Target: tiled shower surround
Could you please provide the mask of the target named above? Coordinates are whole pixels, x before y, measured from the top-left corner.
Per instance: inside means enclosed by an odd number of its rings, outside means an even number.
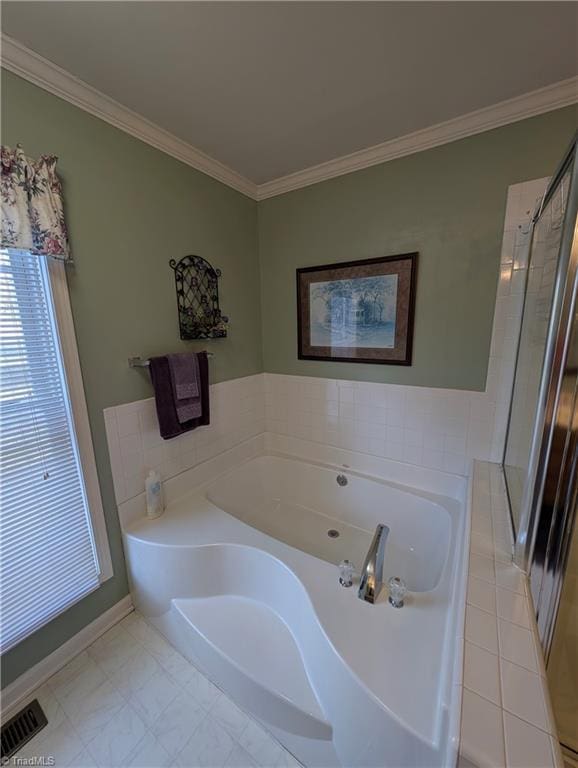
[[[154,467],[166,480],[264,431],[285,435],[459,474],[467,474],[470,458],[500,463],[502,457],[515,362],[515,352],[521,317],[526,273],[530,216],[546,186],[547,178],[510,186],[508,193],[490,356],[485,392],[479,392],[282,375],[265,373],[211,385],[211,425],[168,441],[160,439],[153,398],[106,409],[105,418],[116,497],[118,504],[143,492],[146,473]]]

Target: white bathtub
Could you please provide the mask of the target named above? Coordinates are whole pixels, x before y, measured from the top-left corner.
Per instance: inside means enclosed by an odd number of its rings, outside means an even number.
[[[223,471],[222,461],[215,477],[173,501],[160,520],[137,519],[125,527],[124,540],[135,605],[187,656],[246,710],[258,718],[305,765],[432,768],[454,764],[460,702],[449,711],[461,652],[460,644],[464,580],[463,557],[465,479],[425,471],[418,477],[421,490],[392,482],[396,463],[382,461],[368,476],[363,456],[349,455],[347,465],[264,453]],[[385,587],[375,606],[358,599],[356,584],[350,590],[339,586],[336,564],[346,557],[360,569],[377,523],[387,523],[391,531],[386,547],[384,576],[402,576],[411,591],[402,610],[389,606]],[[345,474],[349,483],[343,488],[336,482],[338,473]],[[326,535],[331,528],[340,532],[336,539]]]

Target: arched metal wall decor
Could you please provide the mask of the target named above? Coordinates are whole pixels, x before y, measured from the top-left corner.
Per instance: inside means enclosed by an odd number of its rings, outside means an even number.
[[[227,336],[228,317],[222,314],[219,307],[218,284],[218,279],[221,275],[221,271],[212,267],[210,263],[200,256],[187,255],[178,262],[171,258],[169,265],[174,269],[181,340],[223,338]]]

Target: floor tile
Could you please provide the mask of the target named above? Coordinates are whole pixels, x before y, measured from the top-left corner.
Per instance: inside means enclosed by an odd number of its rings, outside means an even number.
[[[505,745],[508,768],[542,768],[553,765],[551,744],[549,735],[507,712],[504,712]]]
[[[164,670],[178,683],[182,686],[183,683],[191,677],[192,671],[192,666],[190,662],[170,647],[170,651],[165,652],[161,655],[156,655],[155,657]]]
[[[134,610],[126,616],[119,624],[120,627],[131,635],[140,642],[141,640],[142,633],[146,631],[150,626],[138,611]]]
[[[171,756],[175,757],[183,748],[207,713],[188,693],[180,692],[158,718],[152,727],[151,732]]]
[[[152,734],[147,733],[128,757],[126,765],[130,768],[165,768],[171,763],[171,757],[164,748]]]
[[[162,656],[165,652],[175,652],[172,647],[157,630],[150,626],[137,612],[134,612],[124,619],[124,629],[143,645],[142,646],[156,657]]]
[[[87,652],[85,651],[76,656],[49,679],[49,686],[52,691],[65,686],[82,671],[87,664],[94,664]]]
[[[219,695],[220,691],[215,685],[191,665],[189,677],[183,681],[182,686],[188,693],[194,697],[197,702],[207,710],[213,706]]]
[[[257,764],[245,750],[238,745],[235,745],[225,764],[225,768],[257,768]]]
[[[517,665],[502,659],[500,663],[501,672],[502,698],[504,709],[537,727],[547,731],[548,723],[541,682],[539,676]]]
[[[277,761],[275,764],[274,768],[302,768],[301,763],[298,762],[295,757],[286,750],[281,747]]]
[[[464,668],[464,685],[471,690],[499,706],[501,701],[498,657],[481,648],[466,641],[465,645]]]
[[[124,766],[128,757],[142,739],[146,731],[145,724],[131,706],[125,705],[121,711],[104,727],[98,735],[89,742],[88,748],[100,768],[108,768],[118,766]]]
[[[67,714],[82,740],[86,744],[99,733],[104,726],[121,710],[125,703],[124,699],[112,685],[108,679],[76,704],[75,708],[69,709],[65,706]]]
[[[280,756],[281,747],[266,731],[254,722],[252,720],[239,738],[239,743],[252,757],[260,766],[268,767],[275,766]]]
[[[160,665],[156,658],[143,648],[139,648],[137,653],[127,660],[125,664],[111,677],[111,681],[126,698],[130,697],[134,692],[139,690],[152,676],[160,670]]]
[[[94,659],[107,675],[114,676],[127,662],[131,658],[139,652],[140,646],[134,642],[134,638],[127,632],[121,628],[113,632],[117,628],[114,627],[92,644],[88,650],[89,655]]]
[[[181,693],[181,689],[177,685],[164,670],[159,669],[139,688],[131,695],[129,701],[140,716],[147,725],[151,726],[174,699]]]
[[[66,667],[48,680],[48,686],[65,711],[75,709],[91,692],[95,690],[107,680],[105,673],[89,655],[80,654],[83,658],[79,662],[75,659]]]
[[[41,731],[29,741],[22,746],[15,754],[16,756],[25,758],[41,756],[43,753],[41,744],[44,740],[44,730]]]
[[[69,720],[67,718],[61,725],[56,728],[45,737],[38,740],[34,739],[23,747],[18,753],[18,757],[26,759],[33,758],[52,758],[56,766],[70,766],[75,758],[83,752],[84,746]]]
[[[48,722],[47,724],[38,735],[44,738],[50,733],[61,725],[66,719],[66,713],[46,683],[38,689],[27,699],[27,703],[35,699],[37,699],[45,714]]]
[[[87,748],[85,748],[81,753],[74,758],[70,764],[70,768],[98,768],[97,764]]]
[[[249,717],[240,709],[224,694],[220,693],[210,712],[211,717],[227,730],[233,738],[238,739],[246,728],[249,722]]]
[[[202,721],[198,727],[177,757],[178,764],[184,768],[220,768],[224,766],[235,745],[232,738],[223,727],[207,715]]]

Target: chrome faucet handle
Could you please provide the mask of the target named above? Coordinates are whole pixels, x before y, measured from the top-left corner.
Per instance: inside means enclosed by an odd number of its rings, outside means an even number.
[[[388,580],[389,596],[388,601],[394,608],[400,608],[404,606],[404,599],[407,592],[407,587],[404,581],[398,577],[392,577]]]
[[[348,588],[352,586],[353,582],[353,578],[355,570],[353,564],[349,560],[345,559],[340,562],[339,567],[339,582],[342,587]]]

